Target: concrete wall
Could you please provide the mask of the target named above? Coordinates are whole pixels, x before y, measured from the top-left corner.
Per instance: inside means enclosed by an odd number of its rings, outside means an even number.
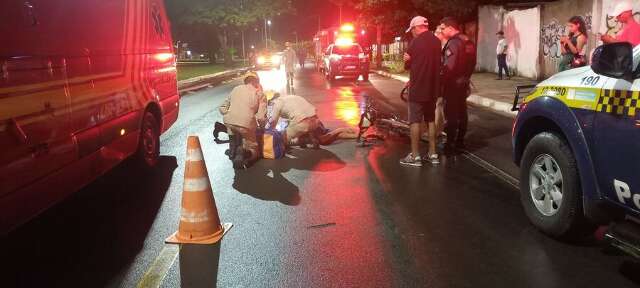
[[[537,79],[540,74],[539,48],[540,46],[540,7],[535,8],[509,11],[504,15],[503,28],[504,33],[509,46],[508,51],[507,62],[511,70],[517,75],[530,78]]]
[[[542,60],[541,71],[541,76],[548,77],[558,72],[558,65],[561,59],[560,38],[568,33],[566,27],[569,18],[573,16],[582,16],[587,25],[589,41],[586,48],[586,55],[590,55],[596,44],[597,36],[592,31],[593,8],[594,0],[562,0],[564,1],[551,2],[542,6],[542,23],[540,31]]]
[[[499,6],[479,6],[477,41],[477,70],[484,72],[497,72],[496,52],[497,38],[496,33],[502,29],[503,13],[505,12],[503,8]]]
[[[599,13],[599,24],[596,31],[603,34],[607,33],[608,34],[615,35],[622,27],[620,23],[618,23],[615,17],[608,14],[614,9],[616,3],[620,0],[599,0],[601,4],[602,13]],[[633,9],[636,20],[640,22],[640,1],[635,0],[630,2],[634,3],[633,4]]]
[[[532,78],[538,78],[540,74],[539,52],[540,40],[540,7],[525,9],[508,11],[500,6],[494,6],[488,5],[479,7],[478,24],[478,55],[477,70],[487,72],[497,72],[496,47],[498,39],[497,40],[496,32],[503,30],[509,46],[507,60],[508,64],[512,71],[516,75]]]

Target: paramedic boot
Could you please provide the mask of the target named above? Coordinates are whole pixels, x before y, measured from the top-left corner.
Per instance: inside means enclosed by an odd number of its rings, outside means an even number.
[[[224,143],[223,141],[219,139],[219,134],[222,133],[228,133],[227,127],[223,124],[219,122],[216,122],[214,125],[214,132],[213,130],[214,141],[218,144]]]
[[[243,148],[243,141],[241,135],[237,134],[238,135],[230,135],[229,150],[229,158],[230,160],[234,160],[237,154],[238,148]]]
[[[229,148],[225,150],[225,155],[227,155],[231,161],[233,159],[235,155],[235,140],[233,135],[229,135]]]
[[[232,159],[233,164],[233,168],[237,170],[242,169],[246,169],[245,160],[245,156],[246,154],[244,148],[241,146],[237,147],[236,147],[233,160]]]

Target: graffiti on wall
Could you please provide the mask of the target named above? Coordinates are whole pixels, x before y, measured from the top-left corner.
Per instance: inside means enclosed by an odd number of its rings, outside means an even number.
[[[541,31],[541,40],[543,56],[548,59],[555,60],[561,58],[562,54],[560,47],[560,38],[568,34],[565,22],[560,22],[556,19],[552,19],[549,23],[543,25]],[[586,15],[582,16],[584,20],[586,25],[587,31],[591,31],[593,18],[591,13],[587,13]]]
[[[554,19],[550,23],[543,25],[541,32],[541,42],[543,50],[543,54],[545,58],[551,58],[553,59],[562,57],[561,56],[560,41],[560,37],[566,34],[566,27],[564,23],[558,23],[558,21]]]
[[[622,27],[622,24],[618,22],[615,16],[611,16],[607,14],[606,17],[606,25],[607,31],[606,29],[606,34],[611,35],[616,35],[618,31],[620,31]],[[640,11],[635,13],[634,14],[634,18],[638,21],[640,22]]]

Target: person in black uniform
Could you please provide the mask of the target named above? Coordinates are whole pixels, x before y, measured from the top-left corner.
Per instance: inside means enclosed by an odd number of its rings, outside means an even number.
[[[445,147],[445,153],[450,154],[455,151],[464,149],[464,138],[466,133],[468,120],[466,99],[469,93],[470,76],[467,71],[467,61],[465,51],[465,41],[461,36],[459,23],[453,17],[446,17],[441,22],[443,29],[443,34],[447,42],[443,50],[443,60],[442,83],[444,83],[443,91],[445,102],[444,112],[447,123],[445,130],[447,137],[447,141]]]
[[[440,72],[442,68],[441,51],[441,42],[432,32],[428,31],[428,20],[421,16],[417,16],[412,19],[409,29],[405,32],[411,32],[414,38],[411,42],[407,51],[404,56],[405,66],[410,72],[408,103],[408,119],[410,123],[411,152],[399,162],[403,165],[418,167],[422,166],[422,158],[419,152],[419,143],[423,125],[428,122],[429,143],[428,160],[433,164],[439,164],[439,157],[436,151],[436,135],[434,122],[436,102],[440,93]]]

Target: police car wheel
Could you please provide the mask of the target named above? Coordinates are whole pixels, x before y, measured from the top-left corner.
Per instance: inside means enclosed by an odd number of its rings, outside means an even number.
[[[136,157],[140,165],[146,167],[154,167],[157,163],[159,158],[160,140],[160,134],[158,122],[155,116],[150,111],[146,111],[143,117],[142,123],[140,131],[140,136],[137,154]]]
[[[520,183],[521,201],[526,214],[534,226],[549,235],[558,238],[572,239],[584,235],[586,226],[582,206],[582,198],[575,158],[567,143],[556,134],[547,132],[543,132],[533,137],[526,147],[522,158]]]

